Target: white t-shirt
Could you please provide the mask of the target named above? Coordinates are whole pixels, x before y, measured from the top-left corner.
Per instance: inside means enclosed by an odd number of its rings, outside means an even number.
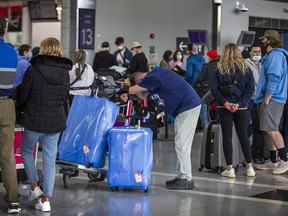
[[[79,80],[71,86],[70,86],[71,88],[76,87],[87,87],[91,86],[94,80],[95,74],[94,76],[94,72],[91,66],[92,65],[86,64],[86,66],[85,70],[81,76],[81,79]],[[91,89],[85,89],[83,90],[70,90],[70,94],[73,95],[90,95],[91,93]],[[76,79],[77,78],[76,73],[76,66],[74,65],[72,69],[69,73],[70,79],[70,84],[74,82]],[[81,71],[82,73],[82,69],[81,67]]]

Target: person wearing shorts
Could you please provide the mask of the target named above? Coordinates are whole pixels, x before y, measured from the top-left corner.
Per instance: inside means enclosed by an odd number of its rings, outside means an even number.
[[[286,150],[283,138],[279,130],[280,123],[286,101],[287,101],[288,81],[288,69],[287,65],[288,57],[288,53],[282,47],[280,35],[277,31],[269,30],[265,32],[264,36],[260,38],[262,42],[262,50],[266,53],[262,61],[262,67],[258,86],[256,92],[256,97],[255,101],[258,105],[260,124],[260,130],[264,132],[267,138],[277,150],[280,160],[273,170],[273,174],[278,175],[285,174],[288,170],[287,150]]]

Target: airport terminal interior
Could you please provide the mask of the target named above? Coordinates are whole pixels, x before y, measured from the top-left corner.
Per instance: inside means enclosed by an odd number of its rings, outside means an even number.
[[[262,47],[263,38],[276,30],[284,50],[288,50],[288,0],[0,0],[0,18],[4,18],[7,23],[4,38],[0,37],[0,53],[2,41],[6,41],[16,49],[20,49],[21,45],[26,44],[33,48],[41,46],[39,53],[43,52],[41,41],[52,37],[60,41],[64,57],[72,59],[75,49],[84,51],[86,58],[86,63],[92,65],[95,73],[95,53],[105,50],[114,53],[119,47],[116,38],[125,38],[125,46],[134,51],[141,47],[148,60],[147,67],[152,70],[161,67],[160,62],[165,51],[171,50],[169,59],[176,49],[183,56],[181,66],[177,65],[178,58],[175,52],[175,64],[169,73],[185,73],[190,55],[200,55],[207,64],[212,58],[221,56],[227,43],[234,43],[248,59],[252,47]],[[205,119],[188,126],[195,129],[191,154],[193,189],[173,190],[166,187],[166,182],[176,177],[179,173],[180,166],[175,147],[179,136],[175,137],[178,114],[173,117],[162,111],[159,115],[165,113],[164,117],[154,117],[162,120],[161,127],[153,128],[154,137],[151,143],[153,153],[144,148],[133,160],[125,158],[125,154],[130,155],[133,148],[124,147],[122,160],[124,169],[129,169],[138,158],[147,153],[153,159],[148,187],[140,188],[110,187],[109,176],[114,175],[109,171],[110,152],[104,153],[105,166],[101,170],[72,162],[69,167],[63,165],[63,157],[57,161],[54,193],[51,199],[51,211],[38,211],[34,209],[35,202],[30,200],[30,186],[25,174],[23,160],[16,160],[19,194],[22,211],[16,215],[71,216],[205,216],[286,216],[288,212],[288,171],[280,175],[273,175],[271,170],[256,170],[256,165],[268,163],[270,158],[265,156],[263,161],[253,158],[256,176],[247,178],[246,170],[250,165],[245,162],[239,143],[234,138],[235,131],[233,129],[233,147],[238,146],[233,155],[238,161],[234,164],[237,178],[228,178],[220,174],[227,165],[218,161],[225,161],[222,147],[216,150],[217,133],[206,135],[211,129],[212,116],[207,117],[205,126]],[[0,215],[7,215],[6,191],[0,184]],[[42,180],[45,174],[42,170],[44,152],[40,145],[36,155],[37,168]],[[103,97],[112,98],[111,93],[122,94],[122,89],[116,91],[116,84],[111,87],[103,85]],[[143,128],[148,117],[143,114],[142,119],[133,125],[133,129]],[[287,157],[288,141],[288,119],[283,131]],[[132,114],[128,115],[129,105],[127,106],[124,128],[128,129]],[[92,116],[78,118],[80,129],[82,121],[100,121]],[[144,170],[135,174],[136,183],[142,182]],[[63,132],[59,145],[74,134]],[[90,153],[90,145],[82,142],[85,157]],[[114,111],[109,112],[102,122],[106,123]],[[21,150],[15,148],[15,157],[21,157]],[[7,71],[0,58],[0,79],[3,68]],[[114,69],[122,76],[122,65]],[[2,112],[1,101],[7,98],[0,94],[0,112]],[[98,79],[108,85],[109,78]],[[149,160],[138,162],[147,167]],[[183,143],[190,137],[187,133],[182,139]],[[282,115],[287,117],[288,110],[286,106]],[[252,146],[253,135],[249,134],[249,141]],[[115,88],[112,92],[105,92],[106,88]],[[100,136],[96,130],[105,130],[95,126],[95,133]],[[72,122],[70,112],[67,122]],[[16,125],[22,133],[23,126]],[[210,169],[208,163],[218,169]],[[83,113],[91,109],[84,107]],[[141,144],[146,145],[146,141],[141,140]],[[0,93],[3,86],[0,80]],[[79,137],[75,136],[74,145]],[[131,66],[126,66],[131,73]],[[0,132],[2,128],[2,122],[0,122]],[[128,175],[133,171],[125,171]],[[136,73],[148,71],[133,71]],[[214,145],[210,148],[205,145]],[[121,50],[120,57],[124,55]],[[65,130],[70,130],[69,125]]]

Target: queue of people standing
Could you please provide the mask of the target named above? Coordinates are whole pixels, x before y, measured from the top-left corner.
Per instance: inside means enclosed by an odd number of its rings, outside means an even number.
[[[271,163],[267,164],[261,164],[257,169],[273,169],[273,174],[285,174],[288,170],[287,153],[284,140],[279,130],[280,121],[287,98],[288,84],[287,63],[288,53],[282,48],[279,33],[274,31],[267,31],[261,40],[261,47],[251,47],[251,58],[245,60],[242,56],[239,48],[234,44],[227,44],[221,57],[215,49],[208,52],[209,63],[205,64],[204,57],[197,53],[191,44],[188,48],[189,55],[185,68],[184,55],[179,49],[174,52],[167,50],[164,54],[160,66],[149,72],[148,60],[143,51],[143,45],[139,42],[134,42],[129,50],[125,45],[124,37],[116,37],[115,44],[117,48],[115,53],[111,54],[109,42],[102,42],[100,51],[95,54],[93,65],[89,65],[86,60],[86,52],[82,50],[76,50],[73,55],[72,61],[64,57],[63,48],[58,39],[48,38],[42,41],[40,47],[32,50],[29,45],[22,45],[18,51],[18,60],[15,48],[3,40],[6,27],[5,20],[0,18],[0,124],[1,132],[0,137],[1,153],[2,177],[7,194],[8,208],[8,213],[17,213],[21,211],[18,192],[15,161],[13,153],[13,142],[16,117],[14,99],[16,99],[16,109],[21,112],[21,123],[25,130],[22,151],[26,174],[31,185],[30,196],[31,200],[37,200],[35,208],[43,212],[51,211],[50,201],[53,197],[55,180],[57,147],[59,136],[66,126],[66,121],[69,108],[67,102],[70,94],[75,95],[90,95],[89,90],[70,91],[75,87],[86,85],[90,86],[94,79],[94,71],[105,69],[115,66],[125,67],[135,84],[129,88],[129,94],[145,99],[149,93],[157,94],[164,100],[167,113],[175,119],[175,150],[179,164],[179,172],[175,178],[166,182],[166,188],[173,190],[193,190],[194,186],[192,171],[191,152],[193,140],[199,115],[204,128],[209,120],[207,108],[212,100],[216,100],[223,136],[223,145],[227,167],[221,176],[232,178],[237,177],[232,162],[232,125],[235,124],[247,165],[246,175],[253,178],[256,174],[253,164],[253,154],[263,156],[264,143],[270,149]],[[35,163],[34,151],[38,142],[42,145],[43,155],[43,179],[40,183]],[[251,111],[253,119],[253,152],[250,147],[248,129]],[[261,61],[261,51],[266,53]]]

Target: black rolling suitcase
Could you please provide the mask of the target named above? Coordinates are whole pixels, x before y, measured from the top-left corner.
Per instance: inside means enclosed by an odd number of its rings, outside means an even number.
[[[221,126],[217,120],[212,120],[207,126],[204,130],[203,135],[201,146],[200,165],[199,171],[203,171],[205,169],[215,172],[220,174],[224,169],[226,165],[223,149],[223,142]],[[244,160],[243,154],[240,145],[238,137],[234,126],[233,128],[233,136],[232,140],[233,146],[233,166],[237,168]]]

